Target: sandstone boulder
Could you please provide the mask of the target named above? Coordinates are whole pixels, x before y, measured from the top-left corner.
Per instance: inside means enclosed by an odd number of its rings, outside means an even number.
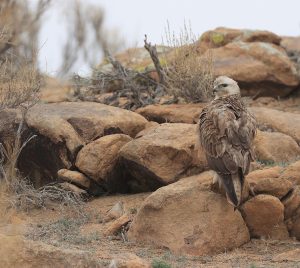
[[[298,212],[294,217],[292,221],[292,224],[290,230],[290,234],[291,236],[296,238],[296,239],[300,240],[300,209],[298,209]]]
[[[297,186],[293,188],[286,197],[281,200],[284,206],[285,207],[284,212],[285,219],[288,219],[294,216],[297,210],[300,206],[300,186]]]
[[[103,188],[95,182],[87,177],[83,174],[77,171],[73,171],[65,169],[62,169],[58,171],[57,176],[58,174],[58,179],[61,180],[74,184],[84,189],[90,194],[95,195],[99,195],[103,192]]]
[[[249,108],[256,118],[261,128],[262,127],[266,127],[272,129],[273,131],[277,131],[285,134],[291,136],[299,145],[300,141],[300,115],[292,113],[279,111],[274,109],[259,107],[253,107]]]
[[[295,53],[300,52],[300,38],[299,36],[295,37],[288,36],[284,36],[281,41],[280,44],[286,51],[290,53],[294,52]]]
[[[101,185],[105,185],[108,190],[113,191],[127,191],[121,188],[125,185],[125,181],[123,176],[123,172],[119,164],[119,152],[122,147],[127,143],[132,140],[128,135],[120,134],[114,134],[102,137],[90,143],[82,148],[79,152],[77,156],[75,164],[78,169]]]
[[[284,163],[293,161],[298,158],[299,158],[300,154],[300,148],[295,140],[291,137],[285,134],[277,132],[270,132],[258,131],[254,141],[254,145],[257,159],[262,162],[273,163],[273,162],[278,163]]]
[[[267,194],[272,195],[280,199],[285,196],[288,192],[292,190],[293,186],[291,182],[285,179],[281,178],[269,178],[267,177],[263,178],[259,178],[255,177],[250,179],[248,177],[247,180],[251,188],[254,192],[256,194]]]
[[[270,43],[258,42],[249,42],[237,41],[206,52],[207,53],[213,53],[213,63],[215,75],[226,75],[232,78],[238,82],[244,95],[255,95],[259,93],[260,96],[286,96],[299,85],[299,79],[297,75],[297,71],[294,63],[289,58],[284,50],[278,46]]]
[[[140,114],[146,118],[146,119],[160,123],[187,123],[192,124],[198,122],[200,113],[206,104],[204,103],[198,103],[196,104],[181,104],[159,105],[149,105],[143,108],[139,108],[136,112]]]
[[[246,29],[235,29],[223,27],[219,27],[215,29],[207,31],[208,32],[203,33],[198,42],[198,45],[201,50],[204,50],[208,48],[215,48],[220,47],[232,42],[242,41],[245,42],[259,42],[272,43],[278,45],[282,39],[274,33],[267,31],[254,30]]]
[[[241,208],[241,212],[248,227],[251,235],[251,237],[258,238],[264,237],[265,238],[281,239],[285,239],[289,237],[287,229],[283,222],[284,218],[284,207],[280,200],[274,196],[261,194],[262,195],[258,195],[244,203]]]
[[[200,159],[199,159],[195,148],[196,140],[196,125],[175,123],[171,124],[165,123],[153,129],[148,130],[145,135],[129,142],[120,150],[120,154],[121,162],[129,173],[131,180],[131,187],[138,191],[153,191],[160,187],[174,182],[186,176],[198,173],[206,168],[206,162],[204,154],[199,153]]]
[[[275,167],[270,167],[268,168],[255,170],[249,173],[246,178],[247,178],[248,181],[255,180],[257,180],[267,178],[276,178],[280,177],[280,176],[284,169],[282,167],[278,166],[273,166]]]
[[[177,182],[159,189],[153,193],[146,199],[132,222],[128,235],[129,239],[145,243],[153,243],[159,246],[166,247],[177,254],[201,255],[214,254],[235,248],[249,241],[249,235],[248,230],[238,210],[235,211],[222,195],[212,192],[207,184],[207,180],[212,180],[212,172],[204,172],[199,175],[185,178]]]
[[[34,178],[41,178],[45,183],[49,180],[56,179],[58,169],[64,168],[68,169],[73,166],[78,151],[86,144],[96,139],[106,135],[120,133],[128,135],[133,137],[145,127],[147,120],[136,113],[98,103],[82,102],[76,102],[72,103],[62,102],[63,103],[43,104],[38,104],[30,108],[26,116],[26,123],[33,133],[38,135],[25,149],[22,153],[20,160],[21,171]]]
[[[284,171],[282,172],[281,177],[286,179],[290,181],[295,185],[300,185],[300,161],[298,161],[296,162],[291,164],[287,167],[286,167]]]

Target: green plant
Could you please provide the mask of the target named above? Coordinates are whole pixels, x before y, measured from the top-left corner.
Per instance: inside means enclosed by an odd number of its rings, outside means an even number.
[[[159,259],[154,259],[151,264],[153,268],[171,268],[171,265],[164,261]]]

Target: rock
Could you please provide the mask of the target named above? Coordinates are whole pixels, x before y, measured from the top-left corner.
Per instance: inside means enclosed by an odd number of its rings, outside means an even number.
[[[241,207],[241,212],[246,223],[249,229],[251,237],[255,238],[259,238],[263,237],[265,238],[280,239],[285,239],[289,237],[288,232],[283,222],[284,218],[284,207],[280,200],[274,196],[261,194],[256,196],[244,203]]]
[[[300,155],[300,148],[294,139],[287,135],[277,132],[266,132],[258,130],[254,141],[254,145],[257,159],[262,162],[271,163],[284,163],[296,160]],[[273,145],[276,144],[276,146]]]
[[[71,192],[75,195],[79,197],[82,197],[87,195],[87,192],[84,190],[80,188],[73,184],[66,182],[61,183],[57,184],[63,189],[67,191]]]
[[[296,238],[296,239],[300,240],[300,209],[298,209],[298,211],[294,217],[293,221],[292,219],[292,224],[290,230],[290,234],[291,236]]]
[[[287,52],[300,52],[300,36],[295,37],[285,36],[283,36],[281,41],[280,44]]]
[[[136,112],[140,114],[146,118],[146,119],[160,123],[188,123],[190,124],[197,123],[199,119],[199,116],[202,110],[207,104],[203,103],[198,103],[196,104],[181,104],[159,105],[149,105],[145,107],[137,109]]]
[[[249,42],[237,41],[218,48],[211,49],[206,52],[213,54],[213,60],[214,72],[216,76],[222,75],[226,75],[239,82],[243,95],[255,95],[259,93],[260,96],[286,96],[299,85],[299,79],[297,75],[297,71],[294,63],[289,58],[284,50],[278,46],[270,43],[258,42]],[[203,55],[207,58],[207,53]]]
[[[126,192],[125,180],[123,176],[123,172],[119,164],[119,152],[122,147],[127,143],[132,140],[128,135],[120,134],[115,134],[102,137],[90,143],[82,148],[79,152],[77,156],[75,164],[78,169],[101,185],[105,185],[108,190],[112,192]]]
[[[262,126],[267,127],[273,130],[273,131],[277,131],[285,134],[290,136],[300,145],[300,114],[290,113],[268,108],[258,107],[251,107],[250,109],[258,121],[259,125]]]
[[[104,232],[105,237],[106,236],[110,236],[115,235],[121,230],[123,226],[127,225],[131,220],[131,218],[126,214],[122,215],[122,216],[107,224],[106,228]]]
[[[286,261],[295,262],[300,262],[300,249],[292,249],[294,250],[289,250],[285,252],[279,254],[273,257],[272,261],[277,262],[288,262]]]
[[[162,247],[168,248],[173,252],[177,254],[185,254],[203,256],[203,255],[214,254],[235,248],[249,241],[249,235],[248,230],[238,210],[234,211],[233,207],[227,203],[225,196],[212,192],[207,184],[208,180],[212,181],[212,172],[205,172],[198,175],[182,179],[177,182],[159,189],[147,197],[134,219],[130,227],[128,234],[129,240],[147,243],[152,243]]]
[[[87,102],[60,102],[62,103],[44,104],[38,104],[30,108],[26,116],[26,122],[29,127],[38,136],[30,144],[24,148],[20,157],[20,169],[27,175],[38,180],[39,178],[45,183],[56,179],[58,170],[64,168],[68,169],[73,166],[77,153],[84,145],[102,136],[119,133],[128,135],[133,137],[145,127],[147,120],[136,113],[118,108],[109,106],[103,104]]]
[[[103,192],[103,188],[95,182],[87,177],[83,174],[77,171],[73,171],[65,169],[62,169],[58,171],[57,176],[58,174],[58,179],[61,180],[74,184],[86,190],[90,194],[95,195],[99,195]]]
[[[272,195],[280,199],[286,195],[293,187],[292,183],[289,181],[285,179],[281,178],[270,178],[267,177],[263,178],[253,178],[251,179],[247,178],[247,180],[251,188],[254,192],[256,194],[265,194]]]
[[[296,211],[300,206],[300,186],[297,186],[293,188],[293,189],[286,197],[281,200],[285,208],[284,213],[285,219],[289,219],[290,218],[294,215]]]
[[[120,256],[115,256],[115,257],[111,262],[109,266],[109,268],[151,268],[151,266],[147,261],[142,259],[134,254],[128,253],[124,254],[124,253]]]
[[[47,268],[56,267],[86,267],[84,268],[93,267],[102,267],[96,259],[92,257],[89,253],[80,250],[74,249],[65,249],[56,247],[39,242],[25,240],[20,236],[11,236],[0,234],[0,245],[1,243],[0,251],[1,267],[43,267]]]
[[[287,179],[293,183],[295,185],[300,185],[300,161],[298,161],[296,162],[291,164],[287,167],[286,167],[284,171],[282,172],[281,177]]]
[[[278,45],[282,39],[274,33],[267,31],[254,30],[244,29],[236,29],[221,27],[219,27],[213,30],[210,30],[202,34],[198,43],[200,50],[205,50],[209,48],[215,48],[220,47],[232,42],[242,41],[245,42],[259,42],[272,43]]]
[[[104,221],[105,222],[120,218],[125,212],[123,203],[122,201],[118,201],[109,211],[108,210],[105,216]]]
[[[200,160],[197,155],[198,152],[195,148],[197,138],[196,133],[197,125],[176,123],[171,124],[165,123],[156,128],[150,130],[143,136],[129,142],[120,150],[120,154],[121,162],[129,173],[131,177],[130,183],[132,191],[153,191],[160,187],[174,182],[183,177],[198,173],[204,170],[207,166],[204,154],[200,154]]]
[[[65,181],[70,182],[74,184],[87,189],[90,188],[91,181],[84,175],[81,173],[77,171],[73,171],[65,169],[62,169],[58,171],[58,178]]]
[[[280,177],[281,173],[283,172],[283,168],[279,166],[275,166],[273,167],[262,169],[256,170],[249,173],[246,178],[247,178],[248,181],[261,179],[268,178],[276,178]]]

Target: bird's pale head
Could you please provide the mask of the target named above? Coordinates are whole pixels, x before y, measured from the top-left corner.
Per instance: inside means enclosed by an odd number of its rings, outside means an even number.
[[[236,81],[226,76],[220,76],[216,78],[214,82],[213,92],[215,99],[219,99],[218,98],[227,96],[232,95],[240,94],[240,89]]]

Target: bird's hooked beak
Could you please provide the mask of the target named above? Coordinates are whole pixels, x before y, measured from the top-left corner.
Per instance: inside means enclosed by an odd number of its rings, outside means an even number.
[[[218,89],[218,85],[217,85],[213,87],[213,91],[212,91],[214,95],[216,94]]]

